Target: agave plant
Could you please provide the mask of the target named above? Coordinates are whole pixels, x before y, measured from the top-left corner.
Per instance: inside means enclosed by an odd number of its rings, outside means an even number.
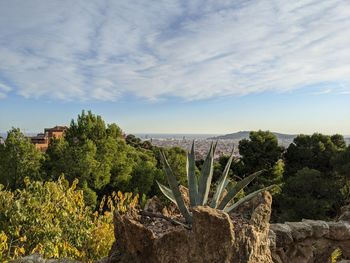
[[[195,158],[194,141],[190,151],[187,155],[187,175],[190,203],[190,207],[208,205],[208,199],[213,173],[214,155],[217,143],[212,143],[203,165],[199,178],[197,179],[195,172]],[[256,172],[246,177],[237,183],[232,187],[228,187],[229,183],[229,179],[228,175],[234,156],[233,150],[231,155],[220,178],[216,186],[215,192],[210,202],[210,207],[222,210],[226,212],[231,212],[243,203],[253,198],[261,192],[269,190],[276,186],[274,185],[256,191],[246,196],[235,203],[230,202],[235,198],[239,192],[265,170]],[[158,186],[164,195],[171,201],[176,204],[188,224],[192,224],[192,216],[189,210],[186,206],[178,186],[178,182],[171,168],[163,151],[160,151],[161,160],[162,160],[169,187],[162,184],[157,181]],[[227,192],[225,196],[224,193],[226,188]]]

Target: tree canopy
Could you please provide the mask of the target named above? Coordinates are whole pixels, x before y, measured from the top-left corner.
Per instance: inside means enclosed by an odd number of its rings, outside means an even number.
[[[62,173],[71,182],[75,179],[79,179],[79,186],[84,190],[85,198],[89,204],[96,205],[97,198],[116,190],[129,191],[136,191],[147,195],[152,186],[155,176],[159,174],[157,163],[152,151],[148,150],[135,148],[124,139],[122,130],[115,124],[106,125],[102,118],[91,113],[90,111],[86,113],[83,111],[76,120],[72,120],[65,137],[51,142],[46,153],[47,159],[44,167],[53,179],[57,179]]]
[[[273,210],[273,217],[279,221],[290,220],[299,220],[303,218],[318,219],[328,219],[335,216],[340,206],[345,204],[346,195],[349,196],[349,180],[344,177],[344,168],[347,169],[348,161],[345,149],[346,145],[343,136],[339,135],[330,136],[316,133],[312,135],[301,135],[297,136],[287,149],[284,158],[285,163],[284,182],[282,188],[282,193],[275,198]]]
[[[320,133],[316,133],[312,135],[299,135],[294,139],[292,144],[288,147],[284,157],[286,166],[285,167],[286,170],[285,175],[287,176],[291,176],[301,169],[307,167],[311,169],[315,169],[321,172],[326,173],[331,173],[333,170],[333,166],[331,161],[334,156],[345,149],[345,142],[343,136],[339,135],[330,136],[321,134]]]
[[[34,179],[38,180],[42,179],[41,172],[41,163],[43,160],[43,154],[35,148],[35,146],[31,143],[29,139],[25,137],[23,133],[17,128],[14,128],[8,132],[7,137],[4,144],[0,144],[0,183],[9,188],[14,189],[22,187],[24,178],[29,175]]]
[[[283,162],[279,161],[282,156],[283,148],[278,145],[277,137],[272,133],[268,131],[263,131],[259,130],[250,132],[249,139],[244,139],[239,142],[239,152],[241,156],[240,160],[241,164],[236,165],[237,170],[240,176],[245,176],[260,170],[267,170],[262,174],[252,184],[252,189],[264,187],[273,184],[277,184],[281,183],[283,172]]]
[[[321,220],[330,219],[334,214],[334,208],[338,205],[337,201],[341,199],[340,186],[336,180],[329,180],[329,178],[317,170],[306,167],[296,172],[294,176],[287,178],[284,184],[282,195],[279,201],[281,215],[280,216],[279,221],[298,221],[302,219],[317,219]]]

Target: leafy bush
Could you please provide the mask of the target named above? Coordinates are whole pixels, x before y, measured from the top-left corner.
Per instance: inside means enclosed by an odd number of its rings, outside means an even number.
[[[87,261],[105,257],[114,241],[113,228],[113,212],[115,208],[123,213],[131,206],[135,206],[138,202],[138,196],[133,197],[132,193],[123,194],[118,193],[102,200],[100,211],[93,212],[84,202],[83,192],[76,189],[77,179],[70,185],[64,177],[60,177],[57,182],[41,182],[25,179],[25,188],[14,191],[4,190],[0,184],[0,261],[3,262],[7,260],[34,253],[38,253],[47,258],[60,258],[64,257]]]

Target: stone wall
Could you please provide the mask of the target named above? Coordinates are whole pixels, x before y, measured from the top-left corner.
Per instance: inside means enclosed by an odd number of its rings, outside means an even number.
[[[350,212],[349,207],[345,207],[342,214],[337,221],[332,222],[328,222],[316,220],[304,220],[300,222],[287,222],[283,224],[270,224],[270,243],[272,256],[275,263],[325,263],[330,262],[332,252],[337,248],[341,249],[343,255],[343,259],[350,260]]]

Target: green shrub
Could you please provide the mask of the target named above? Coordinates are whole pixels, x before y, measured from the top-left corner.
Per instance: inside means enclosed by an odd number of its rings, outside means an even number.
[[[135,206],[138,201],[137,196],[133,197],[131,193],[123,194],[119,193],[103,199],[101,206],[109,210],[93,212],[84,202],[83,192],[76,189],[77,179],[71,185],[61,176],[57,182],[42,182],[25,180],[25,187],[20,190],[12,191],[4,190],[0,184],[0,258],[1,262],[37,252],[46,258],[60,258],[64,257],[87,261],[105,257],[114,241],[113,228],[113,211],[115,207],[123,213],[130,206]]]

